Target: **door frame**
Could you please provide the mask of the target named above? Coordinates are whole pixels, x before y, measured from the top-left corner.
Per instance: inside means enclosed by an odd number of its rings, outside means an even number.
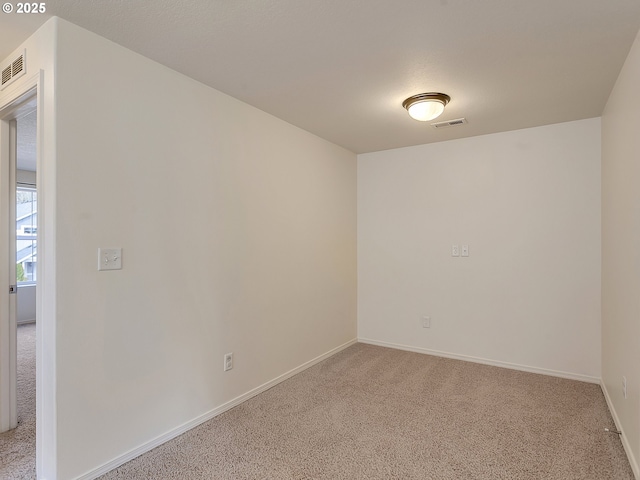
[[[37,115],[36,138],[37,151],[36,188],[38,199],[37,237],[38,245],[36,308],[36,464],[37,478],[56,479],[57,462],[55,374],[56,370],[55,283],[55,143],[54,133],[55,127],[51,103],[46,106],[43,92],[45,72],[40,70],[32,76],[21,80],[0,93],[0,215],[5,218],[6,200],[5,188],[15,189],[15,184],[10,186],[9,170],[10,166],[9,123],[15,116],[21,114],[19,110],[35,98]],[[7,242],[11,226],[4,219],[0,224],[0,272],[8,271],[12,265],[15,277],[15,259],[9,259]],[[15,366],[17,355],[15,335],[0,339],[0,363],[7,364],[9,369]],[[0,275],[0,306],[9,304],[9,275]],[[18,385],[10,385],[11,378],[4,378],[0,388],[0,395],[9,398],[16,393],[10,390]],[[4,307],[0,307],[0,330],[8,329],[10,320],[4,312]],[[44,138],[50,139],[50,144],[44,149]],[[45,125],[50,131],[45,137]],[[45,113],[50,114],[50,118],[45,118]],[[45,151],[48,157],[45,162]]]

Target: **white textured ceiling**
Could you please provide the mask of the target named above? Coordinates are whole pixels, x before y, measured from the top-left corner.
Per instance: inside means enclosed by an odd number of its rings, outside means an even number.
[[[66,19],[315,134],[358,153],[374,151],[599,116],[640,26],[640,0],[195,0],[187,1],[163,0],[51,0],[46,3],[48,12]],[[467,117],[467,124],[440,130],[410,119],[400,103],[413,94],[433,91],[447,93],[452,99],[439,121]],[[16,38],[10,46],[3,45],[2,58],[25,38]],[[14,17],[0,14],[0,31]]]

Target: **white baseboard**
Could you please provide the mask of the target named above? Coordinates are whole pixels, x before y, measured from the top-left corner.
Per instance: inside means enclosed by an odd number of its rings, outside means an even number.
[[[640,480],[640,470],[638,462],[631,447],[628,442],[627,436],[625,435],[625,431],[620,421],[615,408],[605,384],[601,380],[600,385],[602,390],[616,427],[622,433],[620,436],[622,444],[626,453],[636,480]]]
[[[601,384],[601,378],[578,374],[535,367],[488,359],[434,350],[418,347],[404,345],[364,338],[359,338],[358,342],[374,345],[402,350],[442,357],[499,367],[528,372],[575,380],[590,383]]]
[[[356,343],[358,339],[353,339],[277,377],[272,380],[241,395],[212,410],[161,435],[90,471],[80,476],[76,477],[76,480],[93,480],[164,443],[213,418],[259,394],[343,350]]]

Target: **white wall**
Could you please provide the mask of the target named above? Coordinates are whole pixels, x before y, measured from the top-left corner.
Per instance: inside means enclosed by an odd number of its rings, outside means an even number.
[[[358,335],[361,340],[442,353],[593,381],[600,378],[600,119],[587,120],[361,155],[358,159]],[[470,257],[451,257],[451,244],[469,244]],[[431,315],[431,329],[421,328],[421,315]]]
[[[38,246],[38,283],[41,288],[37,288],[37,320],[36,334],[39,353],[37,360],[37,386],[38,420],[36,436],[37,444],[37,466],[39,478],[56,479],[56,437],[55,350],[56,283],[55,244],[56,238],[55,207],[56,202],[55,175],[56,156],[55,95],[56,83],[55,79],[57,22],[55,18],[46,23],[7,58],[12,59],[26,48],[26,74],[18,79],[0,93],[0,106],[10,102],[35,86],[37,90],[38,152],[37,178],[39,197],[38,229],[43,239]]]
[[[58,479],[73,479],[323,354],[356,338],[356,159],[355,155],[60,19],[58,40],[57,89],[57,305]],[[123,247],[123,270],[97,272],[97,247]],[[221,363],[226,352],[234,352],[234,369],[224,374]]]
[[[611,407],[624,434],[622,438],[637,478],[640,478],[640,380],[640,252],[638,248],[640,244],[640,95],[638,88],[640,81],[640,33],[631,50],[608,101],[602,117],[602,244],[602,319],[603,381]],[[622,376],[627,378],[627,399],[622,398]]]
[[[36,285],[21,285],[18,287],[17,298],[17,324],[36,322]]]

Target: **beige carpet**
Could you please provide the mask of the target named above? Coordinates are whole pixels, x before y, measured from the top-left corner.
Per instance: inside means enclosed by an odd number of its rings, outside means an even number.
[[[0,434],[0,479],[7,480],[18,480],[27,479],[31,480],[35,478],[35,459],[36,445],[35,434],[36,420],[35,377],[36,367],[35,350],[36,324],[25,324],[18,327],[18,361],[17,384],[18,410],[18,427],[11,431]]]
[[[437,479],[634,480],[618,436],[603,432],[604,426],[614,427],[600,388],[596,385],[358,344],[206,423],[103,476],[102,480],[193,479]],[[35,325],[19,326],[19,361],[18,386],[20,423],[17,429],[0,435],[0,479],[35,479]]]
[[[508,480],[633,480],[633,475],[618,436],[602,429],[614,426],[599,385],[595,385],[372,346],[359,343],[262,394],[105,475],[101,479],[355,479]]]

